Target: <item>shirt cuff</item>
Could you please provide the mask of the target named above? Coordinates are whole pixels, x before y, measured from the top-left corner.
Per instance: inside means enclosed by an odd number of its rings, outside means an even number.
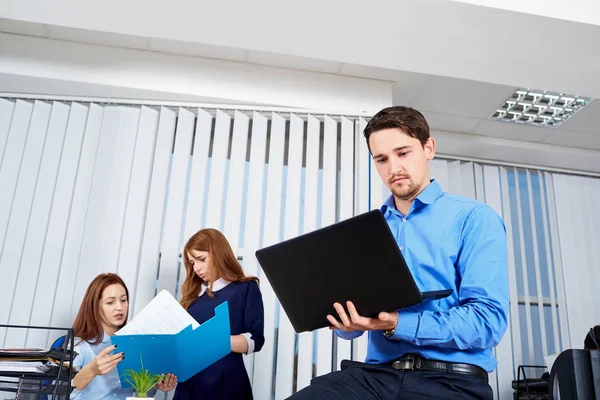
[[[253,339],[250,337],[253,336],[249,333],[243,333],[242,336],[244,336],[248,344],[248,350],[246,353],[246,354],[250,354],[254,352],[255,347],[255,343]]]
[[[348,332],[340,330],[334,330],[337,336],[343,339],[350,340],[360,337],[364,332],[365,331],[356,331]]]
[[[419,326],[420,318],[420,312],[403,310],[398,310],[398,321],[394,335],[391,336],[390,339],[407,341],[408,342],[413,343],[416,337],[417,331]]]
[[[72,400],[80,399],[81,395],[81,392],[76,389],[74,383],[72,379],[71,384],[72,388],[73,387],[72,391],[71,391],[69,399]]]

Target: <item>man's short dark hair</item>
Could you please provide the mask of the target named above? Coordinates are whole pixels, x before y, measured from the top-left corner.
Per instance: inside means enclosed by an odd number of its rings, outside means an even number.
[[[595,327],[591,328],[585,338],[584,343],[584,349],[591,350],[596,350],[600,349],[598,345],[600,342],[600,325],[596,325]]]
[[[423,147],[430,137],[430,131],[429,126],[424,116],[418,111],[410,107],[402,106],[392,106],[381,110],[371,118],[364,130],[364,135],[370,151],[369,139],[370,135],[375,132],[386,129],[398,128],[411,137],[418,139]]]

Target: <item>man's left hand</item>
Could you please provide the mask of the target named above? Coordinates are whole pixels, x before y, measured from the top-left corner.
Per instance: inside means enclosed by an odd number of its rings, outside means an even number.
[[[372,318],[361,316],[358,313],[354,305],[351,301],[346,302],[348,314],[340,303],[335,303],[334,306],[339,316],[339,321],[333,315],[327,315],[327,319],[331,324],[331,329],[336,329],[348,332],[355,331],[384,330],[391,330],[396,328],[398,321],[398,311],[388,312],[380,312],[377,318]]]

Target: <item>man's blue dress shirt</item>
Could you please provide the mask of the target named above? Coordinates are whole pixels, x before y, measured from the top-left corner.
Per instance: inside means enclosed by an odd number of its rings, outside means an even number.
[[[408,353],[415,353],[429,359],[474,364],[490,372],[494,370],[497,364],[491,349],[497,345],[507,329],[507,318],[509,302],[507,245],[505,228],[502,220],[492,208],[475,200],[443,192],[437,181],[433,180],[417,197],[406,216],[396,210],[393,196],[389,197],[381,209],[402,253],[421,292],[446,289],[454,289],[453,294],[446,298],[422,303],[399,310],[398,326],[392,338],[386,338],[381,331],[370,331],[366,363],[384,363],[392,361]],[[337,335],[348,340],[358,337],[364,333],[336,331]],[[370,279],[385,279],[385,277],[370,277]]]

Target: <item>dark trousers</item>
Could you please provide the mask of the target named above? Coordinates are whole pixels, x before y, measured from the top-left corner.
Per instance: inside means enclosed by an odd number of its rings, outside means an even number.
[[[467,400],[472,399],[493,400],[493,393],[489,384],[481,378],[464,374],[428,371],[403,371],[394,369],[389,365],[374,365],[344,360],[341,364],[341,370],[312,379],[311,385],[291,396],[288,400],[402,400],[406,399],[415,400],[431,400],[435,399],[458,400]]]

